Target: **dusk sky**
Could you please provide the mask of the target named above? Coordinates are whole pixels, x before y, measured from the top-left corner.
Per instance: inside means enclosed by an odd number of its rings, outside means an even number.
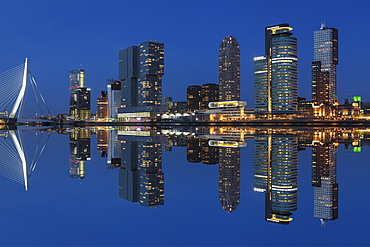
[[[30,69],[47,101],[53,115],[68,112],[69,88],[69,71],[79,69],[81,64],[86,73],[86,86],[92,88],[92,112],[96,110],[96,100],[101,90],[106,90],[106,78],[118,78],[118,50],[149,40],[156,40],[165,44],[165,74],[163,78],[163,97],[172,96],[175,101],[186,101],[186,86],[213,82],[218,83],[218,53],[220,41],[228,35],[234,36],[240,44],[241,54],[241,99],[247,101],[249,107],[253,107],[253,57],[263,55],[264,51],[264,26],[288,22],[294,29],[292,35],[298,38],[299,56],[299,95],[311,99],[311,63],[313,59],[313,32],[319,29],[321,21],[327,21],[328,26],[339,29],[339,60],[337,80],[339,102],[343,103],[345,96],[362,95],[364,101],[370,101],[368,70],[368,58],[370,53],[368,25],[370,21],[369,9],[370,1],[332,1],[269,1],[265,0],[255,1],[237,0],[221,1],[217,0],[179,1],[142,1],[46,0],[2,0],[0,4],[1,41],[0,52],[1,56],[0,73],[23,63],[27,56],[30,62]]]

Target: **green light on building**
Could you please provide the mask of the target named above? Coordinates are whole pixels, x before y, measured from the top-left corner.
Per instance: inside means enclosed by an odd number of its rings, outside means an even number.
[[[361,96],[354,96],[353,98],[354,102],[361,102],[362,101]]]
[[[357,146],[355,146],[353,150],[353,152],[361,152],[361,147]]]

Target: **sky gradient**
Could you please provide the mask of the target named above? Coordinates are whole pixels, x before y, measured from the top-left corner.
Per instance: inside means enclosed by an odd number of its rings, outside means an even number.
[[[328,26],[339,29],[339,60],[337,80],[339,102],[343,103],[345,96],[362,95],[364,101],[370,101],[369,85],[367,76],[370,33],[366,31],[370,18],[368,14],[370,2],[366,1],[299,1],[254,1],[232,0],[227,2],[218,0],[188,1],[138,1],[48,0],[14,0],[0,2],[1,43],[0,50],[0,72],[5,71],[22,63],[28,56],[31,71],[47,101],[53,115],[68,112],[69,90],[69,71],[77,69],[82,65],[86,72],[86,86],[92,88],[92,113],[96,108],[96,100],[101,90],[106,90],[106,78],[118,78],[118,50],[149,40],[156,40],[165,44],[165,74],[163,78],[163,97],[172,96],[175,101],[186,101],[186,87],[190,85],[199,85],[209,82],[218,82],[218,50],[221,39],[229,35],[235,36],[241,48],[241,99],[247,101],[249,107],[253,107],[253,57],[264,55],[264,26],[288,22],[294,29],[292,35],[298,38],[299,65],[299,96],[311,99],[311,63],[313,59],[313,32],[319,29],[321,21],[327,21]]]

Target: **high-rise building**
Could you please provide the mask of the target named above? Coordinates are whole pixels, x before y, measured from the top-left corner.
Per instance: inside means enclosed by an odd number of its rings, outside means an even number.
[[[112,79],[107,79],[107,88],[108,108],[108,117],[113,118],[117,118],[118,116],[118,110],[121,106],[121,100],[122,102],[121,93],[121,81],[116,80]]]
[[[207,83],[200,86],[196,85],[188,86],[187,89],[187,101],[188,109],[190,110],[209,109],[208,105],[210,102],[214,102],[219,101],[219,85],[214,83]]]
[[[201,86],[197,85],[192,85],[187,87],[187,99],[188,109],[191,110],[199,110],[202,98],[201,97]]]
[[[327,28],[326,22],[322,22],[320,30],[314,32],[314,62],[321,62],[321,72],[329,72],[329,77],[328,100],[331,105],[337,101],[337,97],[336,93],[337,89],[336,76],[336,67],[338,64],[338,30],[334,28]],[[313,95],[315,90],[313,85]]]
[[[90,88],[85,88],[85,72],[82,68],[79,71],[75,70],[70,71],[70,108],[70,115],[78,119],[86,119],[90,118]]]
[[[162,106],[162,77],[164,74],[164,44],[154,41],[146,41],[137,46],[132,46],[120,51],[119,52],[119,78],[122,83],[121,87],[122,99],[122,107],[125,112],[143,110],[153,109],[153,107]]]
[[[322,71],[321,65],[321,61],[314,61],[316,62],[312,62],[312,102],[318,105],[322,103],[327,104],[331,103],[330,102],[330,75],[329,71]]]
[[[282,224],[290,224],[292,212],[297,209],[298,174],[298,142],[297,137],[289,136],[269,136],[257,136],[254,142],[254,190],[258,192],[265,192],[265,220],[270,222]]]
[[[219,57],[219,101],[240,101],[240,53],[239,44],[234,37],[230,36],[224,38],[220,44]]]
[[[210,83],[205,83],[207,84],[203,84],[201,88],[201,108],[199,109],[206,109],[210,108],[208,106],[210,102],[215,102],[219,101],[219,86],[218,84]]]
[[[101,91],[100,97],[98,97],[97,102],[97,117],[100,118],[107,118],[108,116],[108,104],[107,91]]]
[[[265,112],[269,114],[296,112],[298,108],[298,65],[297,42],[297,38],[293,37],[291,32],[293,29],[287,24],[279,24],[281,25],[270,26],[265,28],[265,56],[254,57],[254,106],[257,111],[261,112]]]

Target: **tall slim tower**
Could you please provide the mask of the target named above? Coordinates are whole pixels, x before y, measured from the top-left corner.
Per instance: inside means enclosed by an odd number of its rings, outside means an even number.
[[[270,26],[265,28],[265,56],[254,57],[254,106],[257,111],[270,113],[293,112],[297,110],[298,104],[298,63],[297,42],[297,38],[293,37],[291,32],[293,29],[287,24],[279,24],[281,25]]]
[[[224,38],[220,44],[219,57],[219,101],[240,101],[240,53],[239,44],[234,37],[230,36]]]
[[[327,28],[326,22],[322,22],[320,30],[314,32],[314,62],[321,62],[321,72],[329,72],[329,84],[328,93],[329,103],[332,104],[337,101],[336,89],[337,91],[336,74],[336,67],[338,64],[338,30],[334,28]],[[313,88],[313,94],[314,92],[314,86]]]
[[[70,71],[70,76],[69,74],[70,82],[70,115],[78,119],[86,119],[90,118],[90,88],[85,88],[85,72],[82,68],[79,71],[75,70]]]
[[[122,99],[122,108],[142,107],[141,108],[157,106],[162,106],[162,77],[164,74],[164,44],[154,41],[146,41],[137,46],[132,46],[120,51],[119,52],[119,78],[122,83],[121,87]]]

